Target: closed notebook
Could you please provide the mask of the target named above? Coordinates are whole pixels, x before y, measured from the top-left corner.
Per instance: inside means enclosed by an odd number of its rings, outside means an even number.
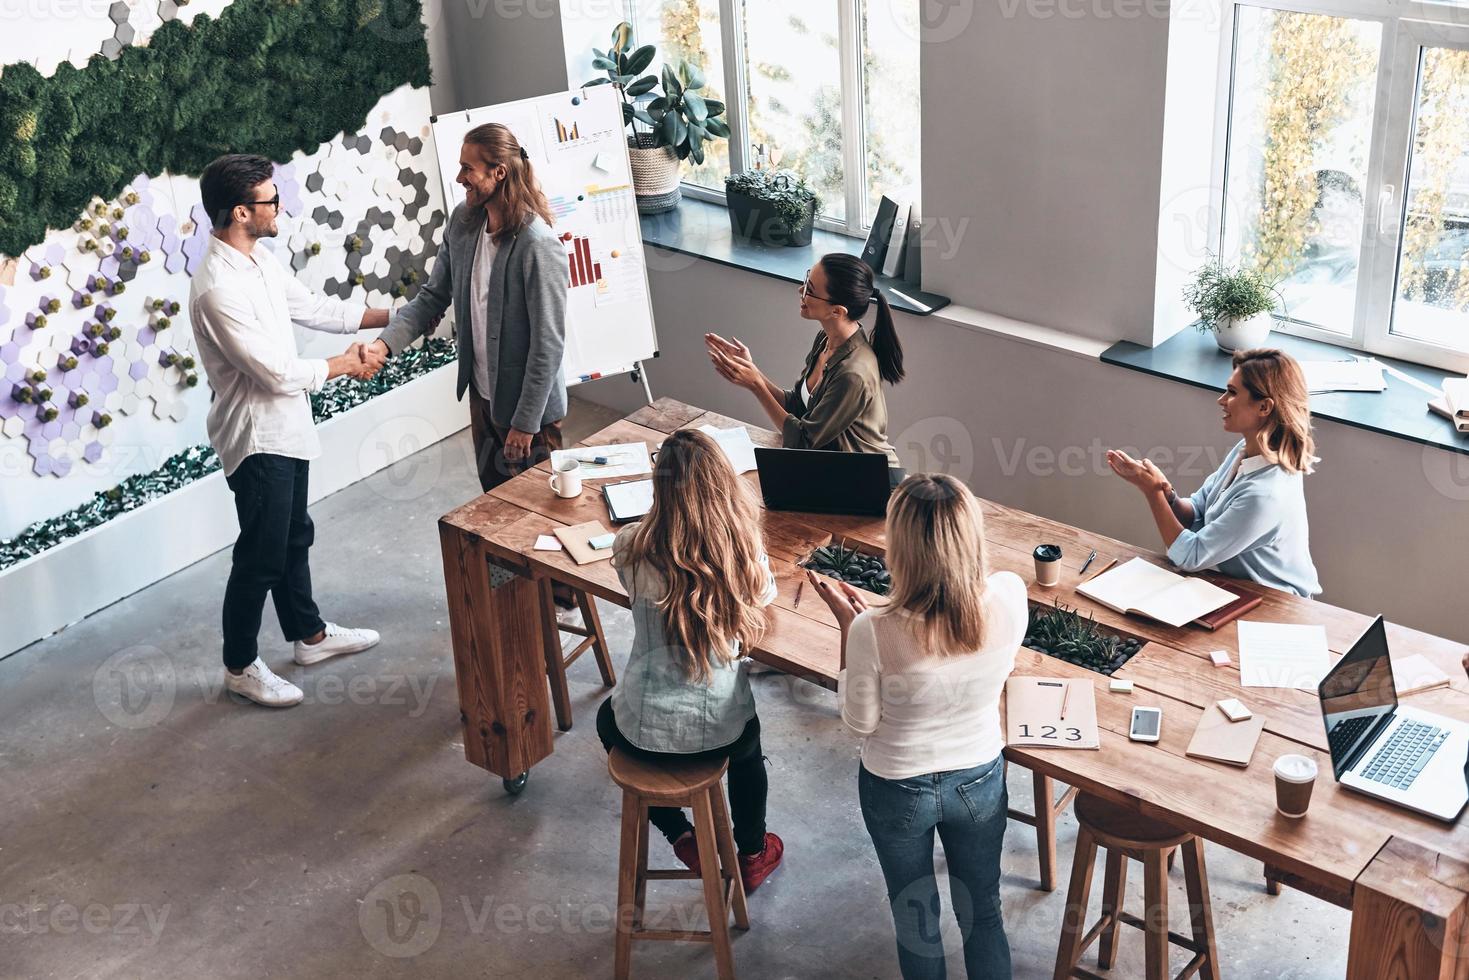
[[[1455,420],[1469,420],[1469,378],[1445,378],[1442,385],[1446,406]]]
[[[1211,704],[1204,711],[1186,751],[1186,756],[1212,760],[1242,767],[1247,766],[1253,755],[1265,722],[1264,717],[1258,714],[1249,719],[1237,722],[1231,721],[1216,704]]]
[[[1120,613],[1141,615],[1177,627],[1182,627],[1236,602],[1239,597],[1201,578],[1182,576],[1137,557],[1079,585],[1076,591]]]
[[[1006,744],[1036,748],[1100,749],[1093,683],[1086,678],[1033,677],[1011,676],[1006,683]]]
[[[1263,596],[1249,591],[1243,586],[1228,582],[1216,582],[1218,587],[1239,597],[1235,601],[1205,616],[1194,620],[1194,624],[1211,631],[1215,631],[1257,607],[1263,602]]]
[[[609,533],[600,521],[590,521],[581,524],[554,528],[554,534],[578,565],[586,564],[611,558],[613,554],[613,548],[592,549],[589,544],[589,540]]]
[[[1451,685],[1451,678],[1420,653],[1404,657],[1391,659],[1391,667],[1397,696],[1402,697]]]

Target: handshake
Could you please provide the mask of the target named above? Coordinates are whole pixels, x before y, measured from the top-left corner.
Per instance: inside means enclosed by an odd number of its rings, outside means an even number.
[[[371,379],[382,367],[386,361],[388,354],[387,346],[378,340],[370,344],[354,343],[342,354],[328,359],[329,378],[345,375],[362,380]]]

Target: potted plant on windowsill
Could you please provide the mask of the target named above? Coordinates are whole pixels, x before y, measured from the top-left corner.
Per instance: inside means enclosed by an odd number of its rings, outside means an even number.
[[[729,138],[729,126],[720,116],[725,112],[725,103],[699,95],[706,83],[701,67],[685,60],[676,67],[664,64],[659,75],[638,75],[650,65],[657,49],[651,44],[632,49],[632,27],[625,21],[614,29],[608,51],[593,50],[592,67],[606,72],[606,77],[591,80],[585,85],[614,84],[621,90],[624,125],[629,129],[628,146],[635,193],[640,213],[649,214],[670,210],[681,201],[681,162],[691,158],[696,165],[704,163],[706,142]],[[661,85],[663,92],[646,101],[640,101]]]
[[[1184,289],[1183,297],[1186,304],[1199,318],[1195,326],[1202,332],[1212,332],[1221,351],[1229,352],[1265,346],[1274,323],[1273,311],[1278,300],[1284,305],[1276,284],[1256,269],[1225,266],[1220,260],[1214,259],[1196,272],[1194,281]]]
[[[726,195],[732,232],[738,239],[778,246],[805,246],[811,243],[814,218],[820,207],[819,197],[806,183],[803,177],[791,171],[758,169],[725,178]]]

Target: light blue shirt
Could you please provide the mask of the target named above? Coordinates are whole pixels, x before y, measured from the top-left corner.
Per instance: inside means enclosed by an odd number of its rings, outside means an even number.
[[[1252,581],[1308,598],[1322,591],[1309,551],[1309,536],[1302,473],[1290,473],[1277,464],[1256,464],[1254,460],[1244,460],[1238,473],[1228,480],[1245,448],[1242,440],[1189,499],[1196,517],[1168,549],[1168,558],[1180,569],[1190,572],[1213,568],[1226,575]]]
[[[686,677],[666,633],[658,602],[668,593],[664,576],[646,562],[627,567],[621,560],[636,522],[621,529],[614,543],[614,566],[631,602],[635,633],[629,660],[610,698],[618,729],[634,745],[649,752],[696,753],[727,746],[739,738],[748,722],[757,715],[746,671],[748,661],[740,658],[738,649],[729,663],[711,662],[708,683]],[[767,606],[776,597],[776,584],[764,555],[760,557],[769,578],[762,604]]]

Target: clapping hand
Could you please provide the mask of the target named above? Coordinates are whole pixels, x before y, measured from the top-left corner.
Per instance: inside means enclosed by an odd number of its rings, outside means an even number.
[[[1165,475],[1148,459],[1137,460],[1121,450],[1108,450],[1106,458],[1112,471],[1144,492],[1165,491],[1169,488],[1169,482]]]
[[[752,389],[762,383],[762,376],[755,364],[747,346],[737,340],[726,340],[711,332],[705,335],[706,349],[718,373],[727,380],[741,387]]]
[[[818,576],[808,569],[805,573],[808,580],[836,618],[841,629],[845,632],[857,615],[868,608],[864,599],[853,587],[844,582],[839,582],[823,576]]]

